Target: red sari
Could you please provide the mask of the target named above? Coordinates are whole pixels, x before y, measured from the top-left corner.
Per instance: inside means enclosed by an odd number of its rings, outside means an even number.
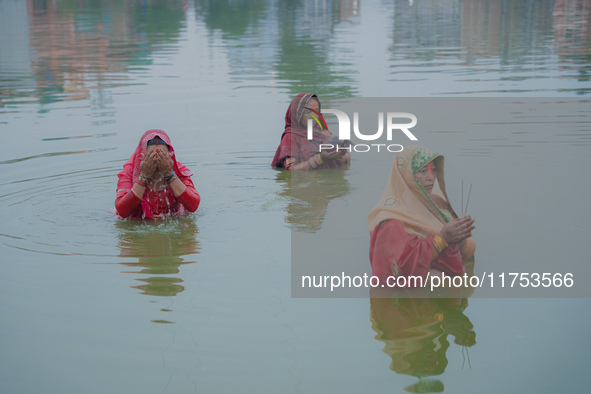
[[[445,273],[451,276],[461,275],[465,272],[463,260],[459,249],[455,246],[448,247],[433,260],[433,233],[424,238],[410,235],[405,230],[403,222],[393,219],[383,221],[370,234],[370,259],[372,266],[372,275],[379,277],[381,283],[386,283],[388,276],[418,276],[425,278],[431,268]]]
[[[370,259],[373,275],[380,278],[380,283],[384,283],[389,276],[418,276],[425,278],[431,269],[442,272],[449,276],[456,276],[465,274],[464,260],[474,256],[475,242],[469,237],[464,244],[451,244],[438,251],[434,244],[434,237],[439,234],[445,224],[457,217],[451,206],[446,192],[444,174],[444,160],[443,156],[429,149],[418,146],[408,146],[398,153],[392,167],[387,186],[379,202],[370,213],[368,220],[370,235]],[[428,193],[415,178],[416,171],[431,161],[436,162],[436,185],[441,195]]]
[[[319,152],[319,145],[325,143],[332,143],[327,141],[335,137],[327,128],[325,134],[314,132],[312,141],[307,139],[307,130],[301,126],[300,121],[309,100],[313,98],[319,101],[315,94],[305,93],[300,93],[293,99],[288,108],[285,117],[285,128],[281,138],[281,141],[271,164],[273,168],[285,168],[284,161],[290,157],[294,158],[300,163],[309,160],[312,156]],[[322,168],[337,168],[338,164],[334,161],[323,163]]]
[[[164,217],[174,214],[181,214],[187,211],[194,212],[199,206],[200,198],[190,177],[193,175],[186,167],[176,160],[175,153],[168,136],[163,130],[153,129],[144,133],[134,153],[125,164],[122,171],[118,175],[117,194],[115,204],[118,215],[123,218],[129,217],[138,219]],[[186,187],[185,191],[180,196],[175,197],[172,188],[167,185],[164,189],[152,190],[147,186],[141,201],[131,189],[139,177],[140,171],[141,158],[147,148],[147,142],[157,136],[160,137],[168,146],[171,157],[174,163],[173,170]]]

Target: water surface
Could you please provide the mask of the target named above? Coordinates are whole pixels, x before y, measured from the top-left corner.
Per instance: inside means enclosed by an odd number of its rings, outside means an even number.
[[[0,131],[4,148],[0,164],[0,249],[2,273],[0,277],[0,388],[5,393],[42,392],[358,392],[366,390],[472,392],[585,392],[591,382],[586,371],[591,321],[583,312],[590,308],[587,299],[470,299],[444,305],[382,303],[367,299],[291,299],[290,228],[313,235],[343,210],[363,167],[329,175],[314,174],[327,198],[300,202],[290,197],[294,188],[306,187],[269,167],[282,131],[284,112],[295,93],[315,91],[328,106],[337,97],[508,97],[527,102],[528,97],[588,99],[591,89],[590,5],[588,1],[324,1],[136,1],[0,0]],[[580,122],[535,135],[511,134],[475,135],[466,130],[437,130],[423,138],[446,155],[451,182],[458,186],[461,176],[477,181],[470,213],[479,220],[478,261],[492,265],[510,251],[529,267],[538,260],[557,255],[557,267],[586,259],[582,246],[590,236],[585,198],[588,194],[589,127],[585,113]],[[190,168],[203,203],[195,215],[152,223],[120,221],[113,216],[116,176],[134,150],[143,131],[159,127],[170,134],[178,159]],[[519,186],[497,195],[503,182]],[[541,195],[544,207],[529,202]],[[526,238],[512,237],[508,226]],[[405,353],[402,344],[417,348]],[[354,235],[368,237],[365,228]]]

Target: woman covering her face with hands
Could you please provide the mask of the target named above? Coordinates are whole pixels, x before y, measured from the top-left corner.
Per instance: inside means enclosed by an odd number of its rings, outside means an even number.
[[[200,197],[191,180],[192,173],[183,165],[177,161],[169,137],[164,131],[155,129],[146,131],[143,135],[133,155],[125,164],[123,169],[118,175],[117,195],[115,205],[117,213],[123,218],[155,218],[164,217],[187,211],[193,212],[199,207]]]
[[[474,256],[475,243],[471,237],[474,221],[470,218],[458,218],[451,206],[446,193],[444,175],[444,157],[429,149],[418,146],[409,146],[397,154],[386,189],[379,202],[369,214],[370,246],[370,259],[374,276],[378,276],[383,284],[389,276],[420,276],[424,278],[430,270],[435,274],[442,272],[449,276],[463,275],[465,271],[463,260]],[[442,195],[431,193],[437,183]]]

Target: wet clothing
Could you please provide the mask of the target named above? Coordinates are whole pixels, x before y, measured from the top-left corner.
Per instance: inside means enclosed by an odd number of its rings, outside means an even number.
[[[117,213],[123,218],[154,218],[176,214],[180,214],[186,211],[194,212],[198,208],[200,201],[200,196],[197,192],[190,177],[193,175],[186,167],[176,160],[174,150],[167,134],[161,130],[147,130],[142,137],[134,153],[125,164],[122,171],[118,175],[117,195],[115,204]],[[168,145],[171,156],[174,163],[173,170],[186,187],[185,191],[180,196],[175,197],[172,188],[165,184],[161,190],[152,190],[147,186],[141,201],[131,189],[140,176],[141,156],[146,153],[147,143],[157,136]]]
[[[311,99],[316,99],[320,105],[317,95],[308,93],[300,93],[291,102],[286,112],[285,119],[285,128],[271,165],[275,168],[287,168],[286,159],[291,158],[297,163],[301,163],[306,161],[319,152],[319,145],[325,143],[334,144],[335,136],[329,131],[323,118],[319,113],[315,114],[323,125],[323,133],[314,132],[312,141],[307,139],[307,129],[301,125],[301,119]],[[337,168],[340,164],[335,161],[329,161],[322,164],[317,168]],[[347,159],[351,158],[347,155]]]
[[[386,189],[378,203],[370,213],[368,220],[370,233],[370,258],[373,275],[380,277],[380,281],[386,280],[388,276],[420,276],[424,278],[431,268],[452,276],[464,274],[463,258],[472,257],[475,247],[473,239],[468,239],[460,251],[459,245],[453,244],[448,246],[435,257],[433,238],[447,222],[457,217],[450,204],[446,193],[444,175],[444,157],[424,147],[410,146],[397,154]],[[428,193],[416,179],[415,174],[420,168],[431,162],[435,163],[436,182],[432,194]]]
[[[432,261],[434,233],[424,238],[409,235],[405,230],[403,222],[393,219],[384,221],[371,232],[370,247],[370,259],[372,266],[372,275],[380,278],[380,283],[386,283],[388,276],[420,276],[425,278],[429,269],[435,269],[444,272],[449,276],[463,275],[464,271],[463,259],[456,245],[449,246]]]

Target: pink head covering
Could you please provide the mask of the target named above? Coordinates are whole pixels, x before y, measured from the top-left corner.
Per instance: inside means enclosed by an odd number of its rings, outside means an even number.
[[[315,132],[313,134],[313,140],[307,140],[307,129],[302,126],[300,122],[305,109],[308,103],[312,99],[317,100],[320,106],[320,102],[316,94],[306,93],[300,93],[291,102],[286,112],[285,119],[285,127],[280,144],[277,150],[271,165],[275,167],[282,164],[284,159],[288,157],[294,157],[300,162],[307,160],[315,154],[319,152],[319,145],[324,142],[329,138],[334,136],[326,129],[326,134]],[[326,125],[324,119],[318,111],[316,114],[321,118],[322,122]]]
[[[186,167],[176,160],[175,153],[169,137],[164,131],[157,129],[152,129],[145,132],[142,136],[135,151],[129,159],[124,165],[123,169],[118,175],[119,179],[117,187],[117,198],[121,195],[127,194],[140,175],[140,167],[142,156],[146,153],[148,141],[156,137],[160,137],[168,146],[170,155],[174,163],[173,170],[182,181],[186,178],[193,175]],[[146,217],[152,217],[152,213],[150,210],[150,206],[146,200],[146,193],[142,201],[142,208]]]

